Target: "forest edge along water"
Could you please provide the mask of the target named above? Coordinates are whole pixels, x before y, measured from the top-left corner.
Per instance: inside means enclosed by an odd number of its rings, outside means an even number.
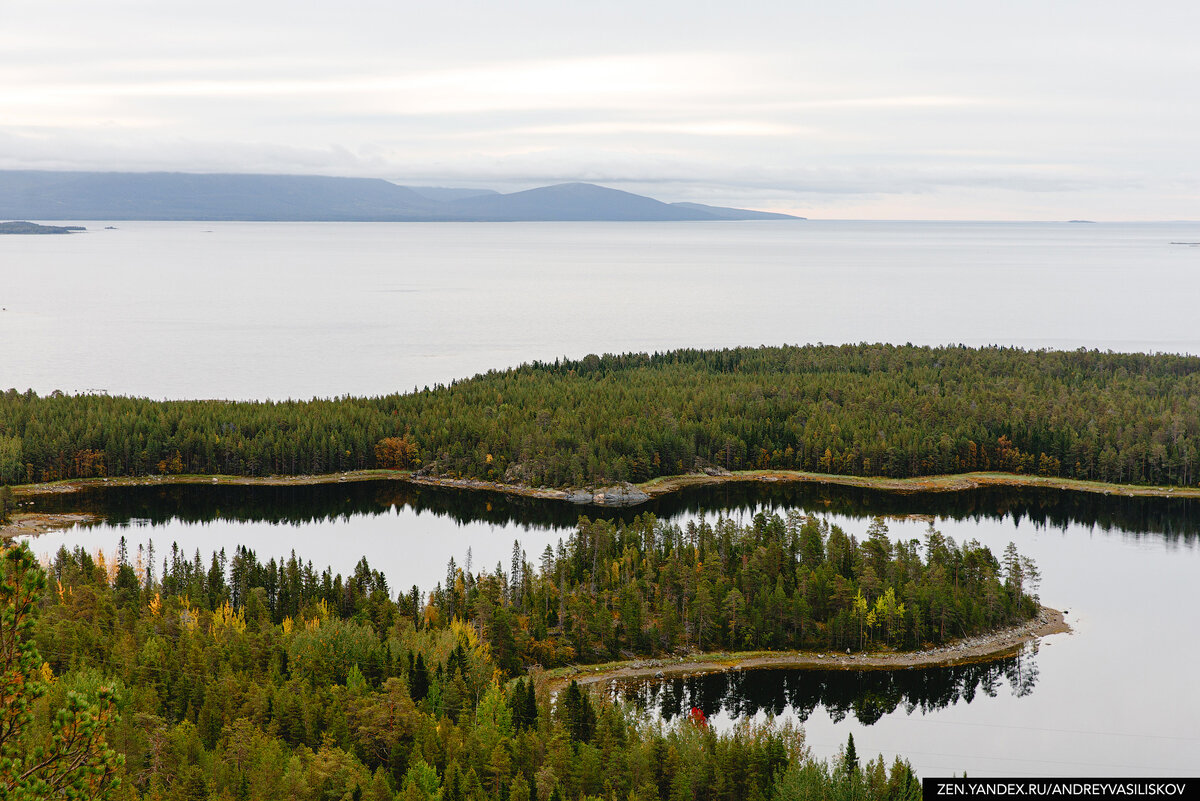
[[[11,487],[17,503],[23,498],[51,495],[68,495],[96,488],[189,485],[286,487],[384,481],[391,481],[452,490],[490,492],[541,500],[557,500],[585,506],[612,507],[632,507],[688,489],[715,485],[758,482],[765,484],[809,483],[846,486],[898,493],[954,493],[989,487],[1024,487],[1128,497],[1200,498],[1200,488],[1115,484],[1064,478],[990,472],[903,478],[865,477],[782,470],[727,471],[655,478],[644,483],[585,489],[533,487],[480,480],[423,476],[410,471],[375,469],[316,475],[254,477],[231,475],[175,475],[76,479]],[[0,538],[35,534],[95,521],[90,513],[71,511],[13,512],[9,524],[0,527]]]
[[[953,641],[939,647],[912,651],[853,653],[798,651],[782,652],[758,651],[724,653],[720,652],[694,654],[678,659],[638,659],[600,665],[574,666],[547,671],[540,679],[553,691],[560,689],[573,679],[580,685],[596,685],[650,678],[659,679],[688,677],[731,671],[765,669],[840,670],[891,670],[924,667],[938,667],[991,661],[1013,655],[1027,643],[1055,634],[1072,633],[1062,611],[1042,606],[1034,619],[1015,626],[976,636]]]

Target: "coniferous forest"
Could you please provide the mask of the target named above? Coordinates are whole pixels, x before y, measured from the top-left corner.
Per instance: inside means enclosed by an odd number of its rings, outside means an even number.
[[[271,402],[163,401],[102,395],[38,395],[13,389],[0,396],[0,485],[76,478],[162,474],[298,475],[376,468],[415,470],[434,476],[478,478],[525,485],[575,486],[685,474],[699,468],[800,470],[860,476],[904,477],[977,471],[997,471],[1113,482],[1194,486],[1200,479],[1200,357],[1010,349],[865,345],[773,347],[619,355],[530,364],[436,387],[381,397]]]
[[[724,518],[679,528],[642,515],[629,524],[582,519],[570,538],[531,561],[514,546],[512,565],[475,573],[452,563],[434,590],[394,588],[364,560],[345,578],[291,556],[264,560],[245,548],[203,556],[170,549],[95,555],[63,549],[42,567],[21,546],[3,554],[6,616],[6,669],[0,691],[27,704],[5,706],[0,750],[32,760],[36,743],[51,743],[45,754],[82,752],[91,762],[58,778],[88,796],[106,787],[118,799],[609,799],[919,798],[921,791],[906,762],[859,761],[851,743],[832,763],[812,759],[796,729],[767,725],[716,733],[696,711],[669,726],[651,723],[571,682],[552,696],[538,668],[697,649],[736,648],[910,648],[1026,620],[1036,608],[1037,567],[1010,547],[998,558],[974,541],[961,545],[931,529],[922,541],[891,543],[880,520],[860,539],[814,518],[758,515],[744,527]],[[0,761],[0,786],[12,788],[25,763]],[[45,786],[12,797],[50,797]]]

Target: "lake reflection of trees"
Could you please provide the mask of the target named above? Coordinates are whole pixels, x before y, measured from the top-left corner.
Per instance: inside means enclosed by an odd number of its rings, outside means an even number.
[[[1053,528],[1065,528],[1070,525],[1096,526],[1104,531],[1120,531],[1136,536],[1161,535],[1167,539],[1196,537],[1200,532],[1200,498],[1132,497],[1046,488],[993,486],[961,491],[925,493],[885,491],[867,488],[813,483],[775,483],[747,482],[692,488],[658,500],[653,511],[664,518],[683,513],[694,513],[702,509],[731,511],[764,508],[785,509],[798,508],[815,514],[828,513],[857,517],[924,515],[958,520],[1007,519]]]
[[[696,707],[709,716],[722,713],[734,718],[768,713],[777,717],[789,711],[805,721],[820,704],[836,723],[850,714],[866,726],[897,710],[926,713],[962,702],[971,703],[979,693],[994,697],[1006,687],[1018,698],[1031,694],[1038,677],[1035,654],[1027,650],[1023,654],[992,662],[946,667],[891,670],[812,670],[770,669],[735,671],[684,678],[630,682],[620,685],[614,695],[641,708],[655,710],[667,721]]]
[[[386,513],[395,508],[409,508],[416,512],[448,517],[460,523],[485,522],[495,524],[516,523],[539,528],[567,528],[575,526],[580,514],[589,510],[561,501],[546,501],[494,492],[453,490],[387,480],[288,486],[190,485],[129,486],[88,489],[78,493],[35,496],[33,509],[44,512],[89,511],[118,526],[137,519],[159,524],[175,520],[197,524],[221,519],[295,525]]]
[[[955,492],[929,493],[900,493],[834,485],[738,483],[693,488],[632,508],[610,509],[482,491],[426,487],[393,480],[297,486],[175,485],[93,488],[77,493],[34,496],[31,512],[90,511],[118,525],[132,520],[203,522],[221,519],[297,524],[362,515],[378,515],[399,507],[449,517],[461,523],[517,524],[533,528],[572,528],[580,516],[627,520],[648,511],[666,520],[707,512],[711,515],[761,509],[798,509],[817,514],[834,513],[857,517],[924,515],[962,520],[1004,518],[1057,528],[1075,524],[1125,532],[1130,536],[1156,536],[1191,539],[1200,533],[1200,499],[1110,496],[1048,489],[991,487]]]

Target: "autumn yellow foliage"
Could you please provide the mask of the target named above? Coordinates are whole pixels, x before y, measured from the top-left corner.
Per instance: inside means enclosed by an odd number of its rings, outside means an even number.
[[[246,629],[246,623],[243,611],[239,609],[235,610],[227,600],[213,612],[210,623],[209,632],[217,639],[221,639],[231,631],[241,635]]]

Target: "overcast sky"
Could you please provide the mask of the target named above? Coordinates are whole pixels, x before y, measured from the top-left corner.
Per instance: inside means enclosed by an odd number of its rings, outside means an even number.
[[[508,191],[564,181],[586,180],[658,197],[787,211],[818,218],[983,219],[1200,219],[1200,4],[1190,1],[973,2],[752,1],[749,9],[705,0],[439,2],[262,0],[59,2],[0,0],[0,168],[296,173],[377,177],[413,185],[479,186]]]

